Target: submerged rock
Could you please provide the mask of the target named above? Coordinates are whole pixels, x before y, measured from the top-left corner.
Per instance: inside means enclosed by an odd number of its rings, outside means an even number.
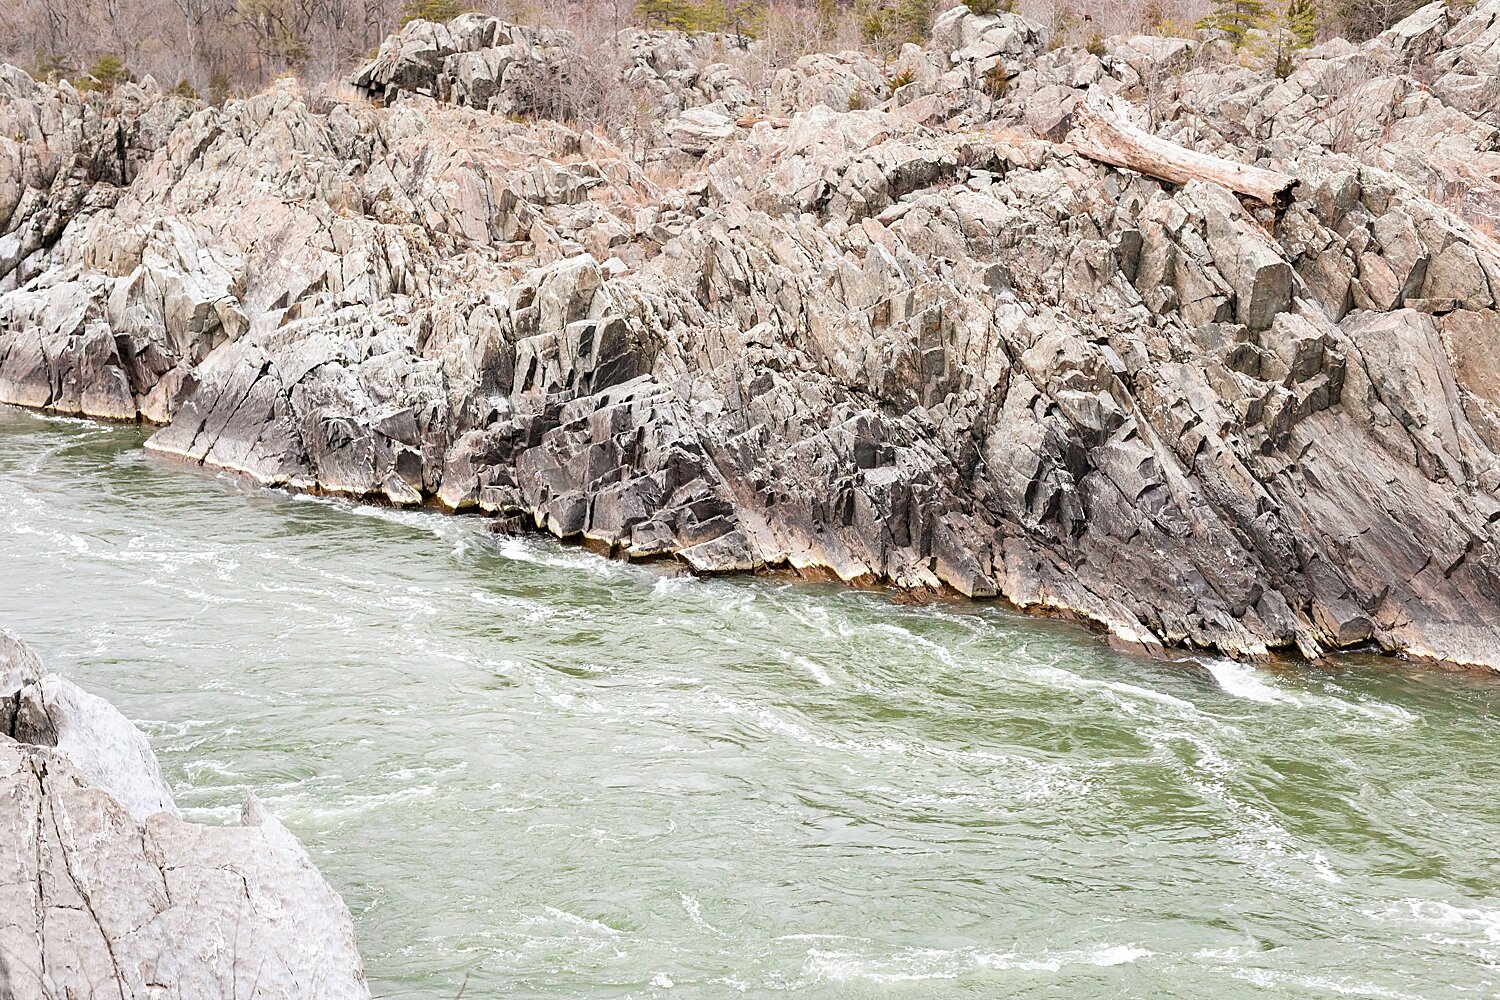
[[[300,842],[248,795],[238,826],[212,827],[181,820],[144,736],[111,706],[54,674],[45,674],[35,656],[12,633],[0,632],[0,870],[0,995],[22,1000],[62,997],[249,997],[338,1000],[369,997],[348,911],[317,871]]]
[[[1018,16],[944,12],[928,49],[904,49],[892,78],[859,53],[809,55],[756,91],[722,61],[731,44],[624,31],[600,66],[656,93],[668,141],[646,154],[552,120],[539,90],[576,44],[566,32],[537,32],[478,15],[404,28],[354,80],[385,105],[307,97],[290,85],[215,109],[143,93],[110,99],[37,85],[7,69],[0,155],[22,164],[94,163],[107,141],[126,155],[103,173],[23,170],[0,215],[0,399],[62,412],[162,422],[150,448],[290,487],[481,511],[632,558],[676,556],[701,573],[787,566],[916,589],[949,589],[1097,622],[1137,649],[1179,645],[1250,656],[1359,647],[1500,669],[1500,419],[1494,339],[1500,272],[1500,110],[1488,94],[1500,0],[1482,0],[1464,13],[1434,4],[1363,47],[1333,42],[1304,54],[1286,80],[1213,45],[1137,37],[1044,51],[1043,31]],[[1084,158],[1067,142],[1074,108],[1100,94],[1128,103],[1142,128],[1194,150],[1296,177],[1289,203],[1257,207],[1210,183],[1168,184]]]

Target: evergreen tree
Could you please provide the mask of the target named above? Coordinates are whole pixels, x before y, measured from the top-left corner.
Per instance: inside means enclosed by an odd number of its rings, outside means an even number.
[[[77,89],[85,91],[90,90],[111,93],[119,84],[134,81],[134,77],[120,57],[107,54],[94,62],[85,76],[76,81]]]
[[[742,40],[759,36],[765,30],[767,13],[764,0],[721,0],[724,13],[724,24],[717,30],[737,36]]]
[[[895,48],[907,42],[920,43],[926,39],[930,30],[933,0],[882,0],[882,2],[866,2],[859,10],[859,22],[862,34],[868,43]]]
[[[729,33],[742,38],[754,38],[764,26],[764,0],[660,0],[636,0],[636,14],[648,25],[685,32],[706,32]]]
[[[1278,9],[1275,16],[1267,27],[1271,40],[1274,69],[1277,76],[1284,79],[1292,73],[1292,56],[1298,50],[1309,48],[1316,42],[1318,16],[1314,0],[1286,0],[1286,6]]]
[[[1236,49],[1243,46],[1250,31],[1266,27],[1268,19],[1265,0],[1214,0],[1213,12],[1198,23],[1198,28],[1220,32]]]
[[[408,0],[402,5],[400,23],[404,25],[418,19],[439,23],[447,23],[466,11],[466,9],[461,0]]]
[[[67,57],[57,53],[39,53],[34,67],[31,74],[35,79],[49,82],[53,82],[70,77],[74,74],[75,70],[73,65]]]
[[[1318,10],[1313,0],[1290,0],[1285,13],[1288,29],[1299,44],[1299,48],[1310,48],[1315,44],[1318,32]]]

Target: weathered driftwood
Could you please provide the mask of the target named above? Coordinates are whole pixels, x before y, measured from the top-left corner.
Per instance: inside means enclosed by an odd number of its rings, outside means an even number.
[[[1212,182],[1230,190],[1275,205],[1295,183],[1295,177],[1275,171],[1246,165],[1189,149],[1153,135],[1132,123],[1121,104],[1114,97],[1105,101],[1080,103],[1073,115],[1073,127],[1068,141],[1082,155],[1100,162],[1129,169],[1173,184],[1183,184],[1195,180]]]

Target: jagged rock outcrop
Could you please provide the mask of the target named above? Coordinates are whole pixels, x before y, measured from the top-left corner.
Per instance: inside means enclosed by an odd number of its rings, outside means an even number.
[[[904,49],[889,78],[858,54],[809,56],[754,90],[688,44],[628,31],[615,43],[620,81],[649,78],[670,114],[652,159],[546,117],[517,121],[509,67],[565,56],[571,41],[478,16],[405,28],[355,80],[385,105],[307,97],[288,84],[244,101],[181,113],[165,140],[149,127],[122,130],[137,173],[96,178],[0,302],[0,399],[63,411],[164,423],[148,446],[280,485],[483,512],[632,558],[674,555],[703,573],[785,566],[911,588],[944,588],[1099,623],[1136,648],[1180,645],[1248,656],[1358,647],[1500,668],[1500,402],[1497,330],[1500,109],[1485,99],[1500,35],[1500,0],[1483,0],[1466,12],[1434,4],[1363,47],[1334,41],[1306,54],[1285,81],[1207,42],[1139,37],[1044,51],[1042,30],[1016,16],[945,12],[927,49]],[[1211,183],[1168,184],[1083,157],[1069,142],[1079,104],[1108,98],[1159,139],[1296,178],[1284,205],[1249,204]],[[80,120],[153,108],[36,87]]]
[[[238,827],[210,827],[181,820],[144,736],[111,706],[54,674],[45,674],[38,660],[12,633],[0,631],[0,921],[0,995],[18,1000],[84,997],[248,996],[297,1000],[369,997],[348,911],[318,873],[300,842],[250,796]]]
[[[510,24],[488,16],[469,13],[443,25],[419,20],[387,39],[374,58],[353,76],[352,85],[373,99],[390,102],[404,93],[435,97],[443,102],[488,109],[503,114],[570,118],[588,89],[587,80],[602,67],[622,84],[645,92],[653,115],[666,115],[706,105],[736,117],[754,104],[753,92],[741,73],[721,59],[729,52],[749,49],[749,39],[732,35],[686,35],[675,32],[624,29],[604,51],[580,56],[572,32]]]

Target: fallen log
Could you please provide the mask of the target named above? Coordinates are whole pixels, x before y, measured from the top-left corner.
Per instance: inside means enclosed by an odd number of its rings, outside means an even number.
[[[1277,205],[1297,180],[1293,177],[1277,171],[1251,166],[1192,150],[1151,134],[1131,122],[1123,106],[1113,96],[1104,101],[1080,103],[1073,113],[1073,125],[1067,141],[1083,156],[1107,164],[1128,169],[1174,184],[1185,184],[1194,180],[1212,182],[1237,193],[1252,197],[1271,205]]]
[[[772,128],[783,129],[789,127],[791,119],[784,117],[777,117],[754,113],[748,113],[735,120],[736,125],[741,128],[750,128],[761,122],[769,122]]]

